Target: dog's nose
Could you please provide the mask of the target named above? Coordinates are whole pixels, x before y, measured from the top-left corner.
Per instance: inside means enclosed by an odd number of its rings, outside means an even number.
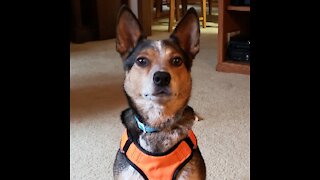
[[[158,71],[154,73],[153,80],[155,85],[160,86],[166,86],[170,84],[171,77],[169,73],[167,72],[162,71]]]

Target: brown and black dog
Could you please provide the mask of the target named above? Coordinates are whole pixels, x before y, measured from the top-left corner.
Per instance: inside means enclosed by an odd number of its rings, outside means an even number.
[[[128,7],[124,6],[119,11],[117,26],[116,48],[122,59],[125,71],[124,90],[128,100],[129,108],[123,111],[121,115],[121,119],[126,129],[122,136],[120,147],[115,160],[113,168],[114,179],[126,179],[130,180],[137,179],[206,179],[206,169],[204,161],[197,144],[196,139],[191,129],[197,116],[193,110],[188,104],[192,89],[191,70],[193,60],[199,51],[199,41],[200,35],[199,18],[194,8],[189,9],[168,39],[155,41],[147,39],[136,17]]]

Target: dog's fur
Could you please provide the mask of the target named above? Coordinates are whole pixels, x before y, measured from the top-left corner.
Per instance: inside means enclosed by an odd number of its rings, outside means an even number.
[[[135,16],[130,9],[124,6],[121,9],[118,16],[116,47],[123,61],[125,71],[124,90],[127,97],[130,108],[123,111],[121,115],[122,122],[133,137],[133,141],[137,142],[143,149],[153,153],[160,153],[165,152],[187,136],[189,130],[191,129],[196,116],[192,108],[187,105],[191,94],[192,83],[191,76],[191,70],[192,62],[199,50],[199,42],[200,34],[199,19],[195,10],[191,8],[177,26],[174,31],[168,39],[155,41],[147,39],[144,35],[140,24]],[[204,161],[198,148],[194,153],[192,158],[179,172],[177,179],[205,179],[206,175],[206,170]],[[113,169],[114,179],[144,179],[125,159],[123,155],[118,151]],[[143,123],[160,131],[151,133],[145,133],[138,129],[134,116],[135,114],[139,115]],[[169,83],[160,86],[155,83],[155,74],[160,71],[169,74],[163,81],[169,81]]]

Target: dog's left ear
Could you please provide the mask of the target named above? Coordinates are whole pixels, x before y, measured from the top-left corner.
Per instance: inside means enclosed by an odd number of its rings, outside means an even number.
[[[189,56],[193,60],[199,51],[200,45],[200,31],[199,18],[195,9],[192,6],[187,12],[182,19],[178,24],[174,31],[171,35],[170,38],[174,39],[180,46]]]

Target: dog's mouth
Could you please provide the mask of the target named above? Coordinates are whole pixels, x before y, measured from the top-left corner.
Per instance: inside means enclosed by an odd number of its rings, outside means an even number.
[[[155,88],[154,92],[150,95],[158,97],[170,96],[171,94],[170,88],[166,87],[162,87],[164,88]]]
[[[170,89],[166,88],[162,88],[160,89],[156,89],[152,94],[152,96],[159,97],[164,97],[172,95],[171,94],[171,93]]]
[[[172,92],[171,92],[170,88],[155,88],[153,92],[149,94],[144,94],[144,97],[149,100],[154,101],[161,102],[159,103],[164,102],[165,102],[171,99]]]

